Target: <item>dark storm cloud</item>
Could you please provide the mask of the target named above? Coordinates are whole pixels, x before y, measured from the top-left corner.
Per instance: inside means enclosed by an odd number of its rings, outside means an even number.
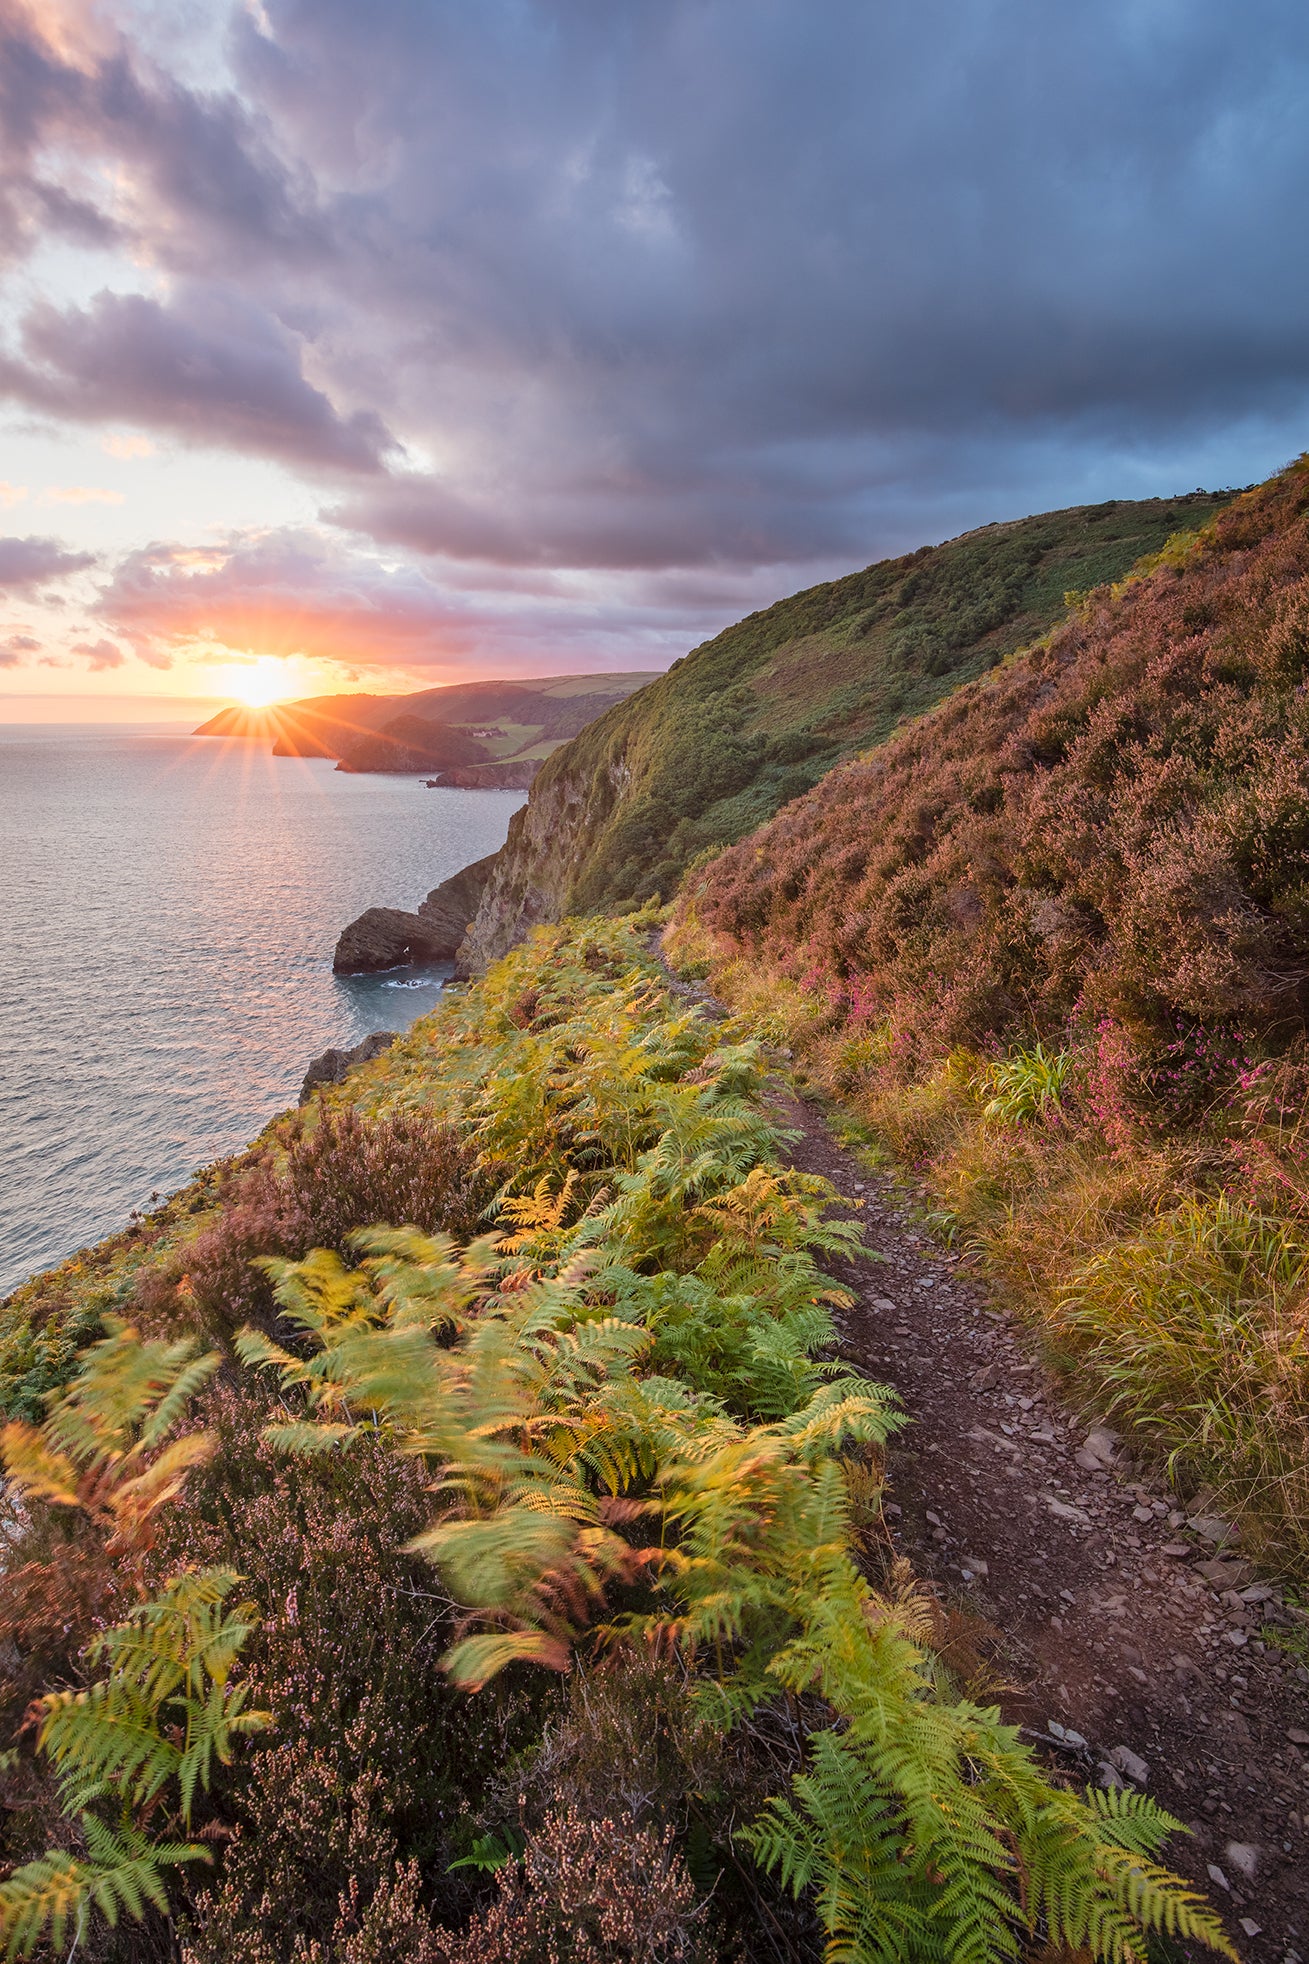
[[[23,350],[4,371],[10,390],[50,414],[131,420],[342,477],[324,507],[336,521],[384,545],[488,569],[583,568],[650,579],[719,574],[725,606],[751,568],[776,568],[777,590],[903,546],[1041,506],[1256,476],[1309,441],[1309,261],[1300,246],[1309,169],[1309,14],[1298,0],[1106,0],[1095,8],[1051,8],[1046,0],[824,0],[665,0],[657,8],[595,0],[274,0],[231,13],[228,76],[202,89],[173,70],[166,43],[99,28],[58,42],[11,0],[0,0],[10,48],[7,235],[16,253],[40,226],[91,240],[98,225],[177,282],[165,300],[118,295],[28,314]],[[385,469],[389,431],[406,447],[405,469]]]
[[[96,564],[96,554],[68,549],[59,539],[46,536],[0,537],[0,591],[29,592]]]
[[[143,295],[100,292],[86,310],[38,305],[21,324],[24,359],[0,357],[0,394],[51,414],[89,422],[127,421],[311,468],[374,472],[392,441],[379,417],[368,411],[341,418],[326,395],[306,382],[296,342],[275,321],[230,294],[200,289],[169,306]]]
[[[1054,10],[1023,0],[965,10],[945,0],[810,7],[702,0],[645,10],[577,4],[350,8],[335,1],[273,0],[272,39],[247,22],[238,32],[243,82],[326,181],[348,159],[355,195],[332,202],[337,253],[366,270],[380,340],[402,351],[389,376],[388,413],[401,429],[440,434],[453,460],[438,478],[382,482],[333,510],[381,540],[503,563],[641,566],[814,561],[902,542],[906,507],[931,532],[954,522],[959,478],[990,460],[965,523],[1004,509],[1076,496],[1089,472],[1122,491],[1123,457],[1148,453],[1162,474],[1202,439],[1245,428],[1241,475],[1272,466],[1302,444],[1309,389],[1309,261],[1295,249],[1309,176],[1309,16],[1285,0],[1256,0],[1248,10],[1129,0],[1091,10]]]

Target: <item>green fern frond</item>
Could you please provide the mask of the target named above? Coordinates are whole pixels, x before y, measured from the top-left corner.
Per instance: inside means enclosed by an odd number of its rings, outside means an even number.
[[[29,1956],[45,1937],[56,1951],[61,1949],[71,1924],[76,1944],[83,1937],[91,1911],[97,1909],[114,1928],[124,1912],[139,1922],[149,1905],[163,1912],[168,1908],[164,1876],[169,1869],[212,1858],[208,1850],[196,1844],[150,1842],[140,1831],[128,1825],[114,1832],[90,1814],[81,1822],[88,1852],[85,1858],[55,1850],[21,1866],[0,1886],[0,1941],[6,1961]]]

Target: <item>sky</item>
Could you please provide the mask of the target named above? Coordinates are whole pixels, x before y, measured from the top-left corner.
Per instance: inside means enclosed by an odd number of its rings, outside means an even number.
[[[1085,502],[1248,484],[1309,447],[1309,9],[1296,0],[1115,0],[475,0],[0,0],[0,719],[182,716],[213,700],[420,687],[468,678],[662,667],[734,619],[798,588],[992,520]]]

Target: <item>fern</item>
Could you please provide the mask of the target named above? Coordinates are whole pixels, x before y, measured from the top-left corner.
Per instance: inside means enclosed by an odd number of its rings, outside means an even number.
[[[74,1949],[84,1939],[91,1911],[98,1911],[113,1928],[123,1913],[141,1921],[148,1906],[166,1913],[165,1871],[198,1861],[210,1862],[209,1851],[195,1844],[154,1842],[129,1824],[114,1830],[90,1815],[82,1823],[87,1852],[83,1857],[54,1850],[20,1867],[0,1886],[0,1939],[6,1960],[30,1956],[44,1937],[58,1951],[72,1923]]]
[[[773,1658],[773,1674],[795,1689],[820,1689],[841,1720],[841,1729],[812,1739],[810,1768],[793,1783],[793,1801],[776,1801],[742,1837],[755,1856],[794,1889],[811,1888],[832,1956],[866,1964],[894,1957],[966,1959],[985,1964],[1021,1957],[1035,1935],[1126,1964],[1143,1956],[1141,1933],[1152,1929],[1235,1956],[1219,1920],[1198,1895],[1152,1859],[1178,1824],[1142,1795],[1076,1796],[1051,1787],[1016,1734],[994,1711],[933,1695],[932,1675],[914,1638],[912,1604],[870,1598],[852,1565],[835,1564],[800,1636]]]
[[[247,1709],[249,1686],[230,1682],[233,1668],[256,1623],[252,1604],[227,1602],[240,1578],[229,1570],[211,1570],[177,1576],[92,1645],[91,1658],[108,1661],[108,1676],[84,1690],[49,1693],[38,1702],[38,1745],[55,1767],[64,1811],[76,1821],[87,1851],[84,1857],[54,1850],[16,1870],[0,1888],[0,1938],[6,1959],[28,1956],[46,1931],[58,1947],[71,1918],[79,1939],[93,1908],[114,1925],[123,1912],[139,1920],[148,1906],[166,1910],[165,1872],[179,1865],[211,1858],[201,1845],[150,1838],[143,1826],[170,1786],[176,1789],[178,1819],[189,1834],[197,1789],[208,1791],[215,1761],[228,1763],[237,1740],[271,1724],[269,1712]],[[118,1816],[112,1827],[94,1809],[107,1805]]]
[[[1075,1796],[1055,1789],[1000,1715],[957,1697],[934,1653],[928,1600],[899,1572],[879,1595],[855,1564],[847,1454],[858,1453],[861,1505],[881,1446],[903,1420],[892,1394],[822,1360],[842,1298],[820,1263],[855,1252],[859,1237],[830,1186],[780,1165],[785,1134],[765,1115],[760,1047],[671,1004],[632,927],[590,925],[545,933],[440,1014],[441,1071],[398,1064],[388,1095],[454,1117],[496,1164],[511,1168],[494,1209],[508,1233],[461,1250],[448,1238],[377,1226],[353,1237],[352,1266],[327,1253],[267,1265],[293,1341],[245,1330],[237,1349],[246,1366],[274,1373],[290,1411],[266,1436],[288,1453],[350,1453],[365,1437],[422,1461],[431,1479],[432,1517],[411,1547],[434,1564],[463,1613],[444,1668],[471,1691],[514,1664],[566,1669],[581,1649],[625,1634],[679,1647],[703,1713],[727,1726],[786,1691],[828,1712],[799,1777],[741,1837],[756,1859],[813,1901],[833,1959],[1002,1963],[1046,1940],[1127,1963],[1152,1929],[1232,1954],[1215,1917],[1157,1859],[1176,1823],[1140,1797]],[[231,1671],[253,1622],[228,1575],[180,1578],[101,1641],[104,1682],[42,1701],[42,1740],[82,1826],[87,1855],[51,1854],[9,1878],[0,1927],[12,1953],[100,1908],[109,1917],[161,1901],[168,1864],[197,1858],[189,1844],[146,1841],[145,1818],[168,1806],[183,1827],[217,1767],[268,1715],[250,1711]],[[117,1333],[120,1400],[81,1398],[55,1428],[15,1435],[13,1460],[33,1491],[112,1523],[121,1467],[166,1489],[186,1468],[168,1464],[168,1429],[208,1361]]]
[[[194,1340],[142,1342],[133,1327],[106,1315],[107,1335],[86,1351],[74,1380],[53,1400],[41,1427],[14,1420],[4,1426],[0,1444],[9,1478],[24,1496],[80,1511],[107,1534],[109,1551],[139,1557],[152,1545],[156,1515],[179,1494],[190,1471],[210,1458],[216,1445],[212,1435],[200,1431],[170,1441],[168,1437],[219,1364],[218,1353],[202,1353]]]

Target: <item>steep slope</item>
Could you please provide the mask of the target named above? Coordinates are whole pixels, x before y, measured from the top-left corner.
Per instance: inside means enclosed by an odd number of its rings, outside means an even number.
[[[1304,460],[1222,513],[1191,547],[1170,551],[1149,575],[1096,595],[1047,643],[968,687],[871,756],[847,766],[714,863],[695,883],[702,918],[839,997],[858,992],[863,1015],[884,1014],[928,1049],[1112,1017],[1142,1058],[1197,1023],[1239,1024],[1246,1033],[1301,1031],[1309,998],[1309,467]]]
[[[270,740],[275,756],[336,757],[347,770],[419,772],[440,768],[484,773],[472,781],[499,781],[490,767],[517,766],[536,765],[560,743],[578,734],[594,719],[655,678],[654,671],[483,681],[445,686],[398,695],[335,695],[279,704],[264,710],[226,708],[197,729],[196,735]]]
[[[746,619],[697,649],[637,695],[614,707],[555,755],[537,776],[528,805],[516,818],[462,956],[469,970],[481,969],[540,919],[670,892],[695,855],[739,838],[811,786],[840,760],[888,737],[898,722],[922,712],[959,685],[984,673],[1064,617],[1067,593],[1121,577],[1138,558],[1161,548],[1170,533],[1202,524],[1227,500],[1196,492],[1172,501],[1110,502],[988,527],[803,592]]]
[[[1000,1279],[1085,1403],[1167,1463],[1184,1514],[1239,1533],[1279,1574],[1309,1576],[1309,458],[1239,500],[1193,541],[1119,589],[1098,593],[1048,642],[970,686],[870,756],[848,765],[686,881],[670,943],[682,960],[705,964],[729,1000],[755,1003],[803,1069],[912,1180],[935,1223]],[[1304,1628],[1285,1641],[1309,1679]]]

